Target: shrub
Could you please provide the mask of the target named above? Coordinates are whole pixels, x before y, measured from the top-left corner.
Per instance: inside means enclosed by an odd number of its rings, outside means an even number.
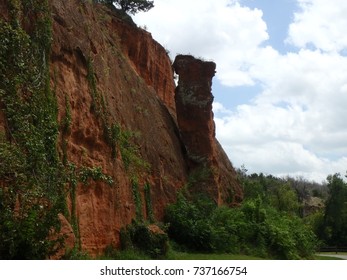
[[[134,250],[138,250],[144,253],[152,258],[156,259],[165,257],[168,251],[168,237],[158,226],[152,225],[147,225],[144,223],[133,222],[131,225],[129,225],[121,231],[121,241],[122,249],[128,251]]]
[[[169,236],[179,243],[192,250],[199,251],[209,252],[213,250],[212,237],[212,227],[211,220],[207,218],[216,206],[210,201],[204,198],[198,198],[193,202],[188,200],[183,194],[179,194],[177,202],[167,207],[165,215],[165,219],[169,224]]]
[[[279,259],[290,259],[309,258],[313,253],[317,244],[314,234],[303,222],[300,218],[278,210],[263,203],[260,198],[246,201],[242,206],[238,208],[218,207],[211,201],[205,198],[200,197],[189,200],[184,196],[180,194],[176,203],[169,206],[166,210],[166,220],[169,224],[169,236],[176,242],[182,245],[187,249],[200,252],[212,252],[242,254],[250,254],[263,257],[267,257]]]

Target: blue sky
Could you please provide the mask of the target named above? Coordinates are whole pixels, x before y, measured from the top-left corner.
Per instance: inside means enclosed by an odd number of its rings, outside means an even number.
[[[255,8],[262,10],[263,14],[263,19],[267,24],[267,31],[269,35],[269,39],[267,43],[282,53],[292,50],[292,46],[285,43],[287,37],[288,29],[290,24],[293,20],[294,16],[294,12],[298,10],[298,6],[296,0],[243,0],[240,2],[244,5],[254,9]]]
[[[269,35],[269,39],[263,43],[266,45],[270,45],[281,53],[285,53],[289,51],[295,51],[295,47],[285,42],[287,37],[289,25],[293,21],[294,13],[298,8],[296,0],[243,0],[239,3],[253,9],[260,9],[263,13],[262,17],[267,25],[267,31]],[[251,102],[254,97],[261,91],[261,85],[257,84],[252,86],[241,86],[232,88],[223,86],[216,78],[213,85],[213,91],[215,96],[215,100],[223,104],[230,109],[235,109],[238,105]],[[229,98],[231,94],[233,98]]]
[[[309,180],[322,181],[330,174],[338,172],[345,174],[347,167],[347,125],[345,121],[347,104],[347,34],[345,30],[347,23],[347,1],[341,0],[157,0],[153,9],[149,12],[136,14],[135,21],[140,25],[146,25],[153,37],[169,50],[173,57],[179,53],[187,53],[217,62],[217,73],[213,81],[214,107],[216,130],[216,135],[235,167],[245,165],[249,172],[262,172],[279,176],[301,176]]]

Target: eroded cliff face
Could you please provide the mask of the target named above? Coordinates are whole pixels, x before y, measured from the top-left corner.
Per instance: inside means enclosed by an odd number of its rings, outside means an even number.
[[[174,85],[170,62],[163,47],[153,40],[148,32],[140,30],[132,24],[124,22],[103,6],[83,4],[79,1],[52,1],[53,23],[53,42],[51,59],[52,87],[56,88],[61,122],[67,114],[66,99],[71,107],[71,127],[66,135],[62,136],[61,143],[65,142],[68,161],[74,163],[78,166],[101,167],[104,173],[114,178],[115,184],[111,187],[104,183],[91,182],[87,188],[81,185],[77,187],[76,201],[70,203],[70,211],[74,202],[78,220],[80,238],[83,250],[97,254],[109,244],[119,245],[119,230],[136,217],[137,206],[134,200],[133,177],[138,177],[142,211],[146,217],[146,207],[152,207],[156,219],[162,219],[165,205],[175,200],[177,190],[184,185],[187,178],[187,170],[175,121],[169,111],[173,111]],[[146,167],[126,167],[123,161],[120,144],[116,143],[118,151],[115,158],[112,157],[112,146],[105,141],[104,121],[92,108],[97,101],[93,100],[90,72],[93,72],[97,94],[101,96],[105,105],[103,118],[107,118],[108,125],[116,125],[137,135],[128,141],[139,149],[139,156]],[[152,205],[145,205],[144,184],[151,185],[150,192]],[[128,165],[137,165],[131,161]]]
[[[114,181],[111,185],[104,181],[89,179],[78,183],[74,188],[68,186],[67,198],[68,216],[60,216],[68,247],[79,243],[83,249],[93,255],[100,254],[109,245],[119,246],[120,229],[140,215],[147,219],[150,212],[157,221],[163,218],[165,206],[175,201],[177,191],[185,185],[194,172],[203,167],[210,171],[200,187],[220,204],[231,204],[239,202],[242,196],[233,167],[215,137],[212,107],[211,81],[215,70],[215,64],[202,62],[191,57],[178,57],[175,63],[175,68],[180,77],[175,99],[175,87],[171,62],[164,48],[151,37],[150,33],[137,27],[129,19],[125,20],[115,12],[102,5],[89,4],[85,1],[75,0],[66,1],[51,0],[53,37],[50,61],[51,88],[57,98],[59,131],[58,148],[60,158],[66,167],[97,169]],[[6,131],[6,116],[0,111],[0,129]],[[0,0],[1,15],[7,18],[6,1]]]
[[[189,55],[178,55],[173,64],[174,70],[179,76],[178,84],[175,97],[176,103],[178,127],[187,153],[187,161],[191,172],[201,172],[206,169],[204,182],[199,182],[192,188],[197,192],[204,192],[214,199],[219,205],[227,203],[230,204],[238,204],[242,199],[242,193],[241,189],[237,183],[237,177],[236,173],[222,148],[215,137],[215,126],[212,109],[213,97],[211,90],[212,84],[212,79],[215,74],[216,64],[213,62],[206,62]]]

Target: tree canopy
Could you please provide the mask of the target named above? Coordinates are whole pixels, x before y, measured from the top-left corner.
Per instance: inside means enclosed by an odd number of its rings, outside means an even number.
[[[329,197],[326,203],[326,206],[324,218],[324,228],[323,237],[328,245],[335,246],[340,246],[344,247],[347,246],[347,187],[347,183],[342,179],[340,174],[334,174],[336,175],[329,176],[328,179]]]
[[[144,0],[102,0],[104,1],[99,1],[109,4],[113,4],[118,8],[127,13],[134,14],[141,11],[145,12],[150,10],[150,9],[154,7],[154,1]]]

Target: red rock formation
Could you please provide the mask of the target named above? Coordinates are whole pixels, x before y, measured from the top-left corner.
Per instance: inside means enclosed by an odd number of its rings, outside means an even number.
[[[186,149],[191,170],[207,169],[206,179],[203,183],[199,181],[195,189],[200,192],[202,191],[207,193],[211,196],[220,204],[234,204],[239,202],[242,198],[242,192],[236,181],[236,174],[222,148],[215,137],[215,127],[212,109],[213,96],[211,91],[212,79],[215,74],[216,63],[210,62],[206,62],[195,58],[189,55],[180,55],[176,57],[173,65],[175,72],[179,75],[179,79],[175,97],[178,124],[182,139]]]
[[[68,195],[67,199],[70,217],[60,217],[64,230],[69,236],[67,242],[71,248],[73,242],[78,239],[83,249],[94,255],[100,254],[110,244],[118,246],[120,229],[130,223],[135,218],[137,209],[131,180],[134,176],[138,177],[142,211],[146,219],[146,208],[152,207],[155,218],[161,221],[166,205],[175,201],[177,191],[186,184],[190,172],[196,167],[193,163],[203,158],[213,170],[213,175],[205,183],[210,192],[219,203],[226,202],[230,196],[230,202],[239,201],[240,191],[235,179],[235,173],[228,159],[214,137],[214,126],[211,104],[213,99],[210,93],[211,81],[215,66],[211,64],[189,63],[180,65],[180,86],[184,80],[192,94],[184,97],[187,102],[177,102],[179,108],[176,112],[176,105],[174,97],[175,88],[171,63],[165,49],[152,39],[151,35],[146,31],[138,28],[129,19],[124,20],[117,13],[102,5],[90,4],[86,1],[74,0],[65,1],[50,0],[53,22],[53,38],[50,62],[51,86],[56,95],[58,103],[58,120],[61,127],[59,139],[59,153],[70,163],[78,167],[100,167],[104,173],[113,178],[114,184],[110,186],[103,182],[88,181],[86,185],[79,183],[74,196]],[[139,147],[138,155],[148,167],[131,171],[127,170],[120,152],[120,143],[117,142],[116,157],[112,156],[113,147],[106,138],[105,123],[109,125],[118,125],[124,130],[133,132],[137,137],[129,140],[133,146]],[[144,187],[145,183],[149,183],[152,205],[146,205]],[[0,130],[5,130],[6,117],[0,112]],[[79,232],[71,233],[72,216],[76,216],[76,227]],[[64,120],[69,114],[72,119],[68,129],[63,129]],[[1,15],[7,15],[4,0],[0,0]],[[189,111],[195,115],[196,119],[189,119]],[[180,133],[177,124],[176,113],[179,115]],[[100,100],[95,100],[92,94],[100,96]],[[196,69],[189,68],[196,64]]]
[[[64,1],[52,0],[53,20],[53,40],[51,60],[52,85],[56,90],[59,106],[59,118],[61,122],[66,113],[66,99],[70,101],[71,113],[71,124],[70,133],[64,136],[62,140],[67,142],[67,156],[69,161],[79,166],[102,167],[103,172],[113,177],[116,185],[111,187],[104,183],[89,182],[87,187],[78,185],[76,197],[76,211],[82,248],[93,254],[99,253],[109,244],[119,245],[119,229],[130,223],[135,216],[136,209],[130,180],[131,174],[125,169],[119,152],[116,159],[112,159],[110,146],[105,140],[102,121],[91,109],[93,103],[88,76],[88,59],[92,62],[98,92],[105,101],[109,123],[118,124],[125,130],[132,131],[139,135],[133,144],[139,146],[141,158],[151,166],[149,171],[138,174],[142,199],[143,213],[146,207],[143,191],[144,182],[148,181],[151,186],[152,205],[155,217],[160,220],[164,213],[165,205],[175,200],[177,190],[184,185],[187,175],[185,159],[181,151],[181,145],[174,120],[168,110],[174,107],[168,102],[164,103],[166,97],[173,100],[174,96],[173,76],[169,59],[164,49],[151,39],[148,33],[122,21],[105,7],[101,5],[92,6],[80,1]],[[138,48],[138,54],[144,49],[149,51],[137,57],[133,52]],[[167,80],[169,75],[171,79],[166,88],[159,82]],[[136,34],[133,42],[129,39]],[[138,45],[133,46],[134,41]]]
[[[120,31],[118,33],[123,51],[131,61],[134,68],[137,72],[146,82],[149,86],[153,87],[157,94],[168,108],[171,113],[175,114],[175,109],[174,92],[175,86],[173,78],[173,73],[170,60],[169,61],[167,51],[157,42],[153,39],[150,33],[133,25],[113,17],[112,23],[112,27]]]
[[[210,62],[206,62],[196,59],[192,56],[188,55],[180,55],[176,57],[173,65],[175,72],[179,75],[179,79],[175,97],[176,103],[177,117],[180,133],[188,154],[189,159],[195,162],[210,160],[213,152],[213,140],[215,136],[215,125],[214,125],[212,108],[213,96],[211,92],[212,79],[215,74],[216,63]]]

